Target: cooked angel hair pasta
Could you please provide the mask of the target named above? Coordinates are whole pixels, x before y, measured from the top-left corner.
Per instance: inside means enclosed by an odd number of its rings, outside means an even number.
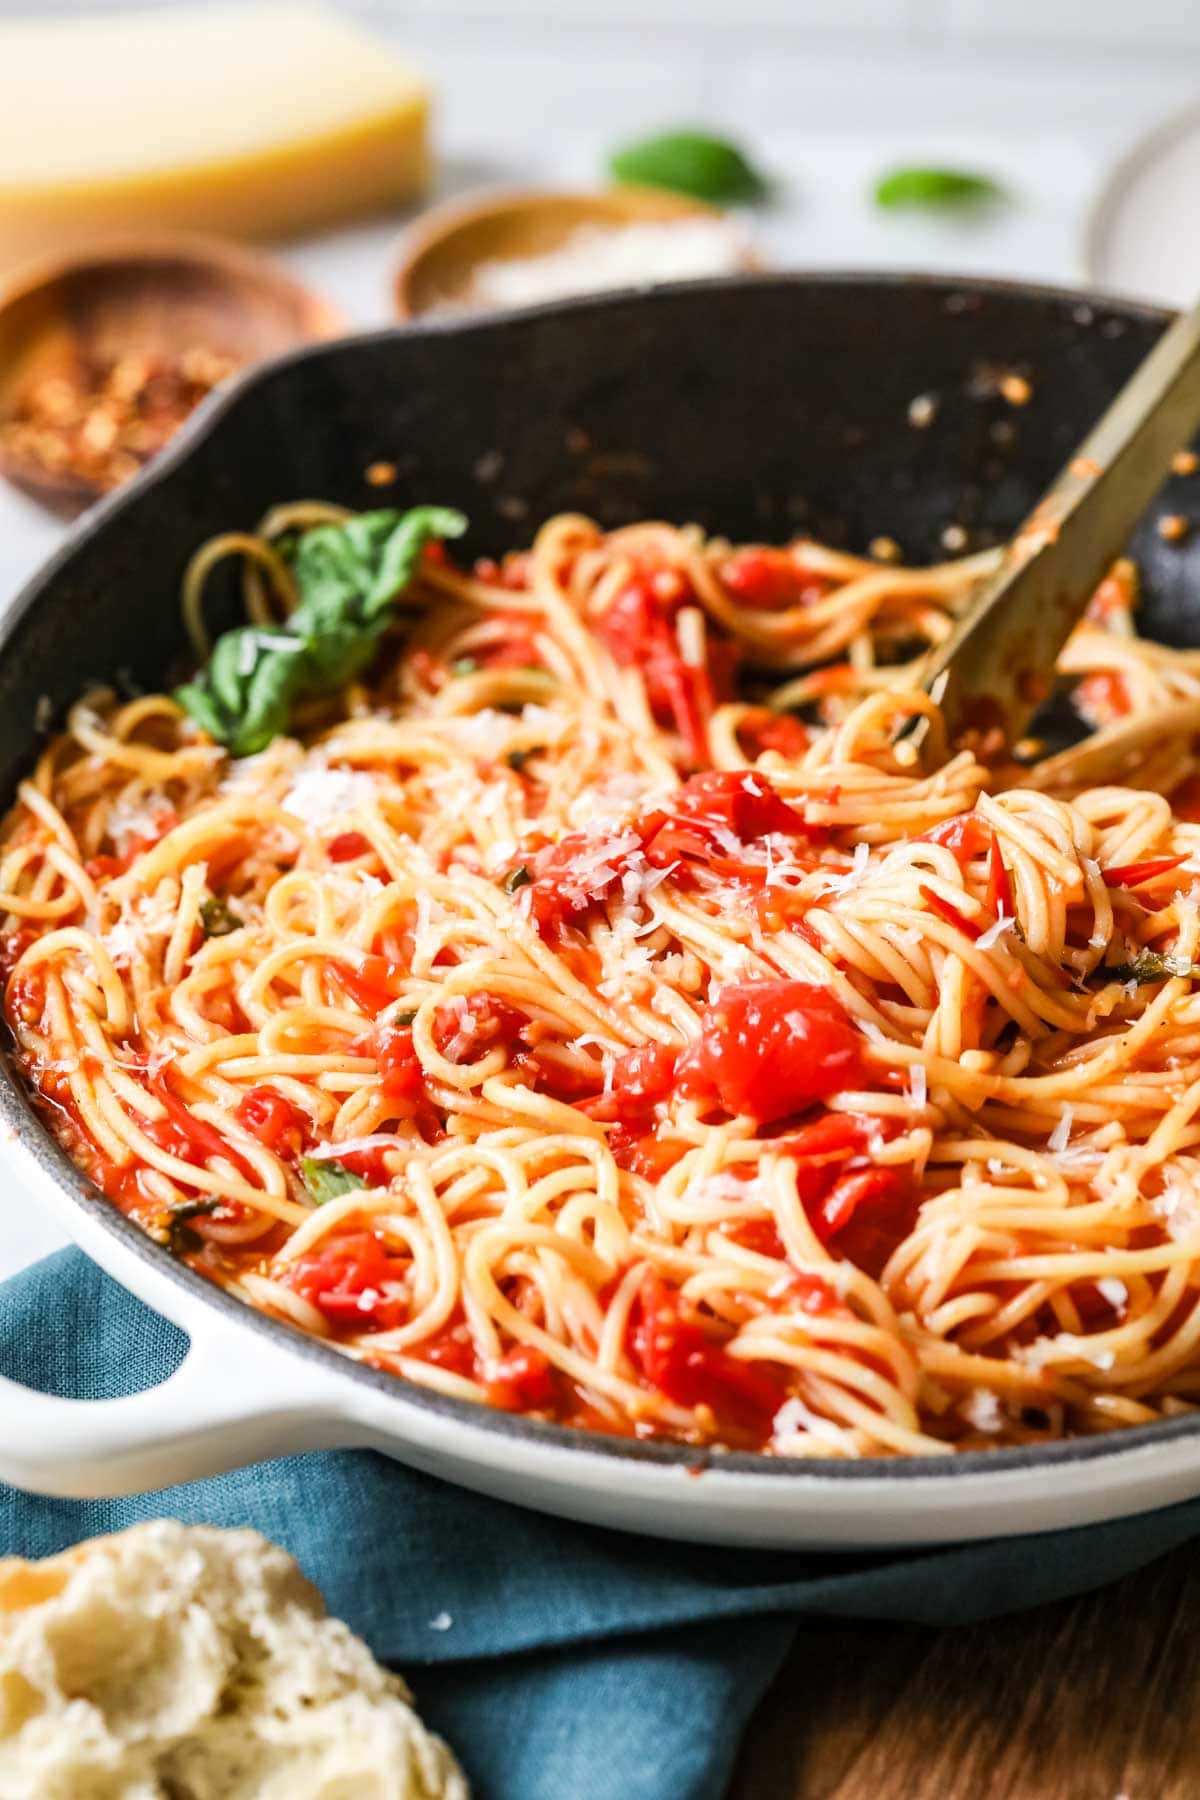
[[[1132,1426],[1193,1405],[1200,1396],[1200,996],[1200,763],[1191,740],[1157,729],[1164,702],[1200,693],[1200,655],[1140,643],[1132,633],[1133,571],[1117,566],[1062,661],[1093,721],[1137,709],[1147,722],[1126,786],[1076,790],[1069,762],[997,774],[964,750],[925,775],[897,727],[933,707],[913,686],[914,658],[946,632],[992,555],[918,571],[874,564],[812,544],[742,549],[653,522],[604,534],[584,518],[556,517],[526,553],[464,571],[427,545],[370,665],[329,692],[312,673],[291,685],[289,734],[234,759],[167,696],[84,698],[23,785],[0,846],[9,1014],[23,1067],[60,1139],[116,1205],[210,1278],[356,1358],[448,1394],[605,1431],[809,1455],[934,1454]],[[243,557],[253,632],[226,660],[234,712],[271,655],[299,653],[278,622],[302,617],[306,542],[345,575],[340,512],[308,503],[200,551],[185,604],[203,658],[203,577],[225,553]],[[183,693],[194,711],[218,703],[204,683]],[[230,730],[257,729],[253,694]],[[377,547],[394,526],[353,528]]]

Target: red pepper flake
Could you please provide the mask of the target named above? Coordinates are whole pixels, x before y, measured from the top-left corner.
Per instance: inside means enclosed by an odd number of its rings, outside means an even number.
[[[1105,885],[1110,888],[1134,888],[1145,884],[1180,867],[1187,859],[1186,854],[1170,857],[1147,860],[1109,868],[1102,872]]]
[[[195,1116],[186,1104],[177,1098],[162,1078],[151,1078],[147,1085],[165,1109],[166,1118],[147,1121],[143,1127],[145,1135],[173,1156],[204,1168],[212,1157],[220,1157],[230,1162],[244,1179],[251,1181],[255,1179],[252,1167],[215,1127]]]
[[[966,917],[951,903],[926,884],[920,884],[919,892],[932,912],[971,939],[975,941],[981,934],[980,927]]]
[[[949,849],[963,869],[974,858],[987,852],[994,841],[994,835],[980,817],[975,812],[957,815],[924,833],[918,841],[933,842]]]
[[[1015,917],[1015,907],[1010,874],[1004,862],[998,838],[993,834],[988,855],[988,879],[986,902],[989,910],[996,919]]]

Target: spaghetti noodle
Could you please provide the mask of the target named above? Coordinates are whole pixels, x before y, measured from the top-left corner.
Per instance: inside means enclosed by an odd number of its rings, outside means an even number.
[[[1092,722],[1131,712],[1147,720],[1130,786],[1085,789],[1058,757],[1051,792],[1031,768],[1001,776],[964,751],[924,774],[897,727],[934,707],[914,686],[915,657],[946,633],[993,553],[926,570],[882,566],[811,544],[740,548],[656,523],[605,533],[583,518],[557,517],[527,552],[465,571],[427,548],[371,669],[329,694],[300,694],[290,729],[256,754],[232,758],[168,696],[87,695],[38,759],[0,838],[7,1010],[22,1064],[63,1144],[117,1206],[211,1279],[354,1357],[444,1393],[605,1431],[821,1456],[932,1454],[1096,1432],[1191,1408],[1200,1396],[1200,822],[1200,766],[1191,741],[1156,731],[1163,703],[1200,692],[1200,653],[1165,650],[1134,637],[1132,569],[1116,567],[1062,661]],[[308,504],[202,549],[189,574],[184,610],[203,657],[203,581],[222,556],[244,557],[249,617],[268,640],[294,605],[296,536],[345,516]]]

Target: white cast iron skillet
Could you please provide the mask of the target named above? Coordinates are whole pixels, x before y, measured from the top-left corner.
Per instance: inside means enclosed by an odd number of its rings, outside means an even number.
[[[15,604],[0,634],[0,788],[8,794],[33,759],[46,695],[56,712],[98,676],[160,686],[183,651],[175,595],[187,554],[211,532],[251,525],[274,501],[319,494],[359,507],[426,500],[461,506],[472,520],[471,553],[500,551],[557,509],[587,510],[607,524],[648,516],[696,520],[733,537],[779,538],[803,529],[858,547],[885,531],[915,560],[935,557],[945,524],[964,522],[978,543],[1010,530],[1163,327],[1165,314],[1090,297],[978,282],[822,275],[747,279],[587,301],[479,323],[389,332],[303,351],[255,372],[205,406],[174,449],[129,489],[92,511]],[[151,1489],[290,1451],[368,1445],[447,1479],[549,1512],[668,1537],[789,1548],[889,1546],[1022,1533],[1128,1515],[1200,1493],[1200,1416],[1071,1443],[926,1460],[794,1461],[604,1439],[450,1400],[356,1365],[286,1325],[255,1314],[170,1258],[104,1201],[53,1142],[5,1065],[0,1071],[0,1160],[5,1205],[43,1206],[110,1275],[188,1333],[190,1352],[160,1387],[125,1399],[85,1403],[51,1398],[0,1379],[0,1479],[50,1494],[84,1497]],[[1136,546],[1149,592],[1147,628],[1175,641],[1200,642],[1200,568],[1187,552],[1160,542],[1150,522]],[[1035,389],[1013,437],[983,365],[1021,369]],[[913,430],[907,405],[926,391],[939,400],[933,427]],[[397,486],[383,496],[362,475],[378,459],[397,463]]]

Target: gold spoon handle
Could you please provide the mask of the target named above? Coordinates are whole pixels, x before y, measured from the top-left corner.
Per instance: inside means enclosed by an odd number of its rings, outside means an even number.
[[[1000,731],[1009,745],[1019,740],[1034,712],[1052,690],[1056,658],[1088,601],[1166,476],[1173,456],[1200,427],[1200,310],[1200,306],[1174,320],[1011,540],[996,572],[985,580],[949,638],[929,657],[922,684],[942,708],[951,745],[967,730]]]
[[[1064,751],[1030,765],[1022,774],[1022,785],[1051,792],[1066,787],[1074,789],[1119,784],[1131,779],[1137,759],[1145,756],[1148,744],[1167,742],[1181,735],[1200,733],[1200,697],[1169,702],[1148,717],[1144,714],[1118,720],[1101,728]]]

